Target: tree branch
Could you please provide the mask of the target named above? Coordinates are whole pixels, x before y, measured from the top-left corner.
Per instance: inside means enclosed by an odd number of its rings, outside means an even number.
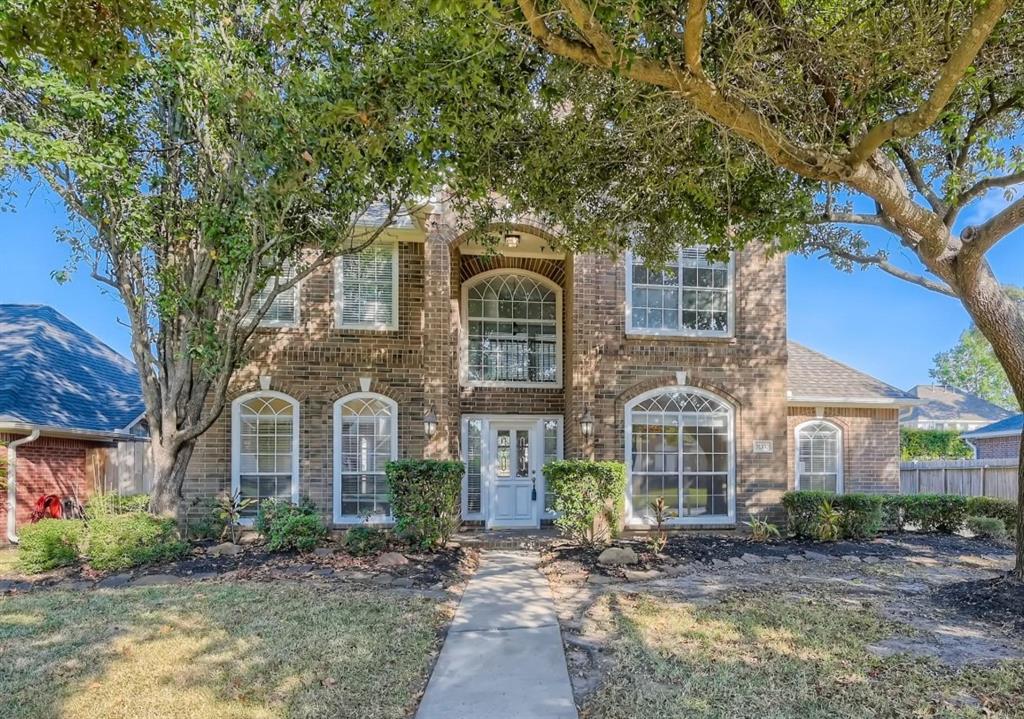
[[[887,273],[905,281],[913,283],[930,290],[954,298],[959,297],[953,289],[945,283],[931,278],[908,271],[891,263],[883,253],[868,255],[859,254],[852,251],[837,247],[824,245],[819,245],[819,249],[826,253],[865,267],[874,266]]]
[[[955,202],[951,205],[944,218],[947,225],[952,225],[960,211],[968,204],[991,189],[1008,187],[1018,184],[1024,184],[1024,171],[1001,176],[985,178],[964,191]]]
[[[897,143],[893,145],[893,150],[900,159],[914,185],[936,213],[941,214],[945,213],[946,207],[926,181],[916,161],[906,148]]]
[[[534,0],[518,0],[518,4],[526,19],[531,34],[544,48],[557,55],[585,64],[593,66],[605,66],[592,47],[574,40],[568,39],[550,31]]]
[[[812,224],[832,224],[836,223],[845,224],[858,224],[874,226],[892,230],[892,226],[884,216],[880,214],[868,214],[848,212],[837,212],[827,211],[819,217],[812,220]]]
[[[985,253],[1006,236],[1024,224],[1024,197],[1021,197],[983,224],[975,228],[966,228],[963,235],[966,247],[972,255],[979,256]]]
[[[920,133],[936,120],[990,35],[995,26],[1007,10],[1013,0],[988,0],[984,7],[975,15],[964,38],[944,64],[930,96],[915,110],[885,121],[871,128],[852,149],[846,159],[853,168],[864,162],[885,143],[892,139],[909,137]]]
[[[697,77],[705,77],[701,60],[703,37],[706,23],[707,7],[707,0],[689,0],[687,10],[684,29],[684,52],[686,64],[689,71]]]

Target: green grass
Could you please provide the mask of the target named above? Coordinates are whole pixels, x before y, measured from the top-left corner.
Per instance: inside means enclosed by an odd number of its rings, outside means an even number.
[[[408,717],[426,680],[443,617],[438,605],[427,600],[326,589],[290,583],[242,583],[230,585],[194,585],[80,592],[48,591],[0,599],[0,695],[5,719],[59,717],[65,719],[146,717],[150,719],[192,718],[351,717],[373,719]]]
[[[18,553],[16,548],[0,548],[0,577],[6,577],[21,573],[17,567]]]
[[[952,670],[930,659],[899,655],[882,659],[867,652],[866,645],[901,632],[901,627],[886,622],[870,611],[844,608],[824,599],[813,604],[754,593],[718,604],[697,606],[645,595],[613,596],[607,599],[616,633],[605,683],[587,701],[581,716],[587,719],[642,719],[697,718],[818,719],[892,717],[1024,717],[1024,662],[1007,662],[994,666]],[[968,695],[984,703],[984,710],[961,700]]]

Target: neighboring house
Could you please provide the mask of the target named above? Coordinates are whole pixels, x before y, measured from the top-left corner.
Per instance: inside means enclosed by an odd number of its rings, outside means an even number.
[[[28,522],[37,497],[50,494],[75,498],[82,504],[102,479],[107,448],[116,442],[130,440],[144,410],[137,373],[131,362],[47,305],[0,305],[0,444],[7,447],[7,491],[0,510],[0,520],[5,528],[0,542],[16,539],[17,527]]]
[[[1012,412],[971,393],[952,387],[937,385],[918,385],[908,390],[907,394],[920,400],[919,404],[906,409],[901,413],[900,426],[915,429],[934,430],[971,431],[1011,416]]]
[[[1024,428],[1024,414],[1018,414],[982,427],[974,431],[961,435],[975,450],[975,458],[980,459],[1015,459],[1019,457],[1021,433]]]
[[[199,441],[189,467],[188,495],[212,496],[237,489],[246,497],[310,498],[336,527],[390,520],[385,463],[394,458],[456,458],[466,463],[462,505],[464,519],[491,527],[533,527],[550,518],[541,467],[560,456],[625,461],[628,469],[627,522],[648,527],[651,501],[663,495],[682,526],[733,526],[753,512],[778,511],[781,495],[794,487],[897,493],[899,486],[898,411],[915,401],[904,393],[787,340],[785,258],[751,246],[723,263],[708,261],[700,249],[681,249],[665,269],[646,268],[637,256],[567,255],[550,231],[529,220],[501,229],[496,253],[457,234],[458,220],[440,207],[388,232],[386,241],[313,274],[279,302],[233,383],[230,408]]]

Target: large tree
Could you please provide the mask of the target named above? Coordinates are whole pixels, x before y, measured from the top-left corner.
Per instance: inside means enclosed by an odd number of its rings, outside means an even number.
[[[464,149],[458,158],[468,189],[481,177],[508,199],[504,212],[531,210],[566,232],[566,242],[576,248],[619,248],[630,244],[657,261],[678,241],[707,243],[721,252],[758,240],[773,249],[824,255],[840,268],[874,267],[934,292],[958,299],[994,350],[1019,402],[1024,400],[1024,316],[996,276],[988,258],[990,250],[1024,224],[1024,154],[1018,144],[1024,118],[1024,12],[1010,0],[939,0],[935,2],[760,0],[464,0],[446,9],[452,22],[491,24],[493,42],[519,47],[535,69],[531,98],[521,104],[519,130]],[[1022,467],[1017,574],[1024,577],[1024,473]]]
[[[999,406],[1016,411],[1020,409],[1006,375],[988,340],[973,326],[962,332],[956,344],[951,348],[935,355],[930,373],[931,377],[944,385],[958,388],[976,395]]]
[[[426,195],[439,179],[443,149],[463,130],[453,112],[462,91],[499,67],[453,66],[426,18],[392,11],[392,3],[364,0],[342,3],[262,3],[255,0],[126,0],[111,4],[57,0],[53,2],[7,3],[0,41],[0,174],[46,183],[63,201],[73,221],[62,233],[96,278],[120,294],[131,326],[131,349],[141,377],[154,469],[152,508],[161,514],[175,511],[195,441],[222,413],[233,372],[243,360],[255,328],[277,295],[337,255],[369,245],[418,196]],[[369,227],[359,220],[372,204],[385,210]],[[501,76],[494,76],[487,87],[501,90]]]

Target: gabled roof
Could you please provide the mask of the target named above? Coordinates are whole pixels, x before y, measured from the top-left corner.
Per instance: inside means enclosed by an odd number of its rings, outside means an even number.
[[[915,404],[919,401],[897,388],[795,342],[789,341],[788,346],[787,397],[790,404],[869,405],[881,405],[900,406]]]
[[[141,415],[144,408],[138,375],[133,363],[49,306],[1,304],[0,312],[0,424],[27,425],[43,428],[92,433],[117,433],[123,431]]]
[[[988,437],[1009,436],[1019,435],[1024,427],[1024,414],[1018,414],[982,427],[970,432],[965,433],[961,436],[966,439],[971,439]]]
[[[918,385],[908,390],[908,394],[922,400],[922,403],[909,410],[903,420],[920,420],[997,421],[1012,416],[1010,411],[971,393],[956,388],[937,385]]]

